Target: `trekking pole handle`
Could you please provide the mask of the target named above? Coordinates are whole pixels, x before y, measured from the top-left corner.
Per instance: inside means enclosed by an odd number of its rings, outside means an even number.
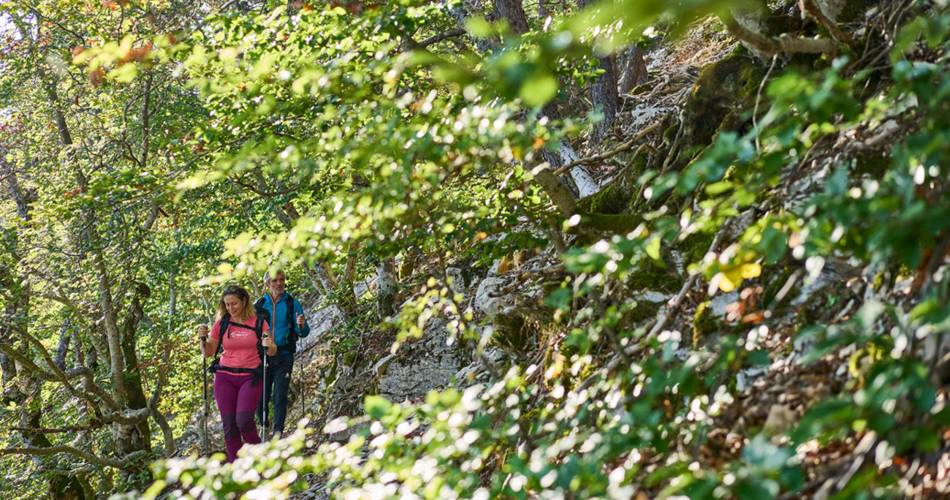
[[[202,348],[202,354],[204,354],[204,348],[208,340],[209,329],[208,326],[202,324],[197,327],[197,333],[200,344]]]

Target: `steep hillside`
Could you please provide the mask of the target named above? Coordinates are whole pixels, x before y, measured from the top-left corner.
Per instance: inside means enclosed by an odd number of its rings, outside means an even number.
[[[6,57],[0,142],[13,151],[0,164],[10,195],[3,199],[2,326],[5,444],[3,461],[17,495],[225,498],[812,498],[942,497],[950,494],[950,343],[950,174],[950,75],[947,58],[950,12],[942,1],[667,2],[623,0],[406,2],[208,2],[204,11],[117,1],[55,17],[55,4],[0,6],[18,30]],[[207,322],[210,295],[231,280],[257,286],[263,270],[285,269],[313,330],[297,351],[287,416],[296,433],[243,449],[234,463],[225,462],[218,414],[203,415],[194,324]],[[76,48],[68,65],[55,50],[73,31],[102,37]]]

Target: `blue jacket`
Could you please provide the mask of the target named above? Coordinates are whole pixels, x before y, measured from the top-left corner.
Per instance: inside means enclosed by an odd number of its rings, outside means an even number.
[[[288,314],[288,307],[287,300],[290,294],[284,293],[277,299],[276,320],[271,322],[271,326],[274,336],[278,348],[287,348],[291,347],[289,337]],[[296,316],[304,314],[303,309],[298,300],[293,299],[293,314],[289,320],[294,323],[294,327],[297,337],[307,337],[311,331],[308,323],[301,327],[296,324]],[[261,307],[271,315],[273,315],[273,304],[269,294],[265,294],[262,298],[263,303]]]

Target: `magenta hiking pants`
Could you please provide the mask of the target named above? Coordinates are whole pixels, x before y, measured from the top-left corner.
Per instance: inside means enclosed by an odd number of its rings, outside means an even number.
[[[228,462],[233,462],[236,458],[238,451],[244,443],[255,444],[262,442],[256,428],[254,415],[263,389],[263,385],[260,380],[254,381],[254,377],[250,375],[235,375],[219,371],[215,373],[214,388],[214,396],[222,418],[222,425]]]

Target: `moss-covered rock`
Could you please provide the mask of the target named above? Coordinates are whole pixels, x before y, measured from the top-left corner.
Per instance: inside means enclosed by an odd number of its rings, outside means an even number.
[[[750,55],[748,51],[740,46],[727,56],[720,60],[704,67],[693,86],[685,107],[682,143],[685,148],[710,143],[719,130],[736,128],[743,120],[740,110],[750,109],[754,104],[756,94],[766,70]]]
[[[684,263],[688,266],[689,264],[701,262],[705,256],[715,236],[710,233],[696,233],[688,237],[677,245],[677,250],[681,252],[684,259]]]

